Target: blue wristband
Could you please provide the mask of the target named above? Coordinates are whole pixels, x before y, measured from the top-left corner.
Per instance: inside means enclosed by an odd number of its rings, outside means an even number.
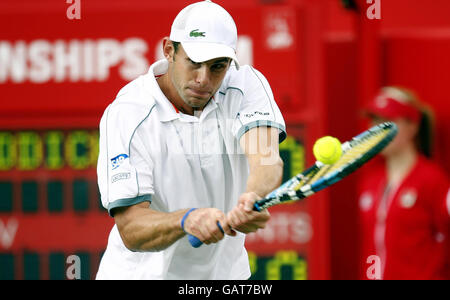
[[[184,232],[187,232],[184,229],[184,224],[185,220],[191,212],[197,209],[198,208],[192,208],[186,212],[181,221],[181,227]]]

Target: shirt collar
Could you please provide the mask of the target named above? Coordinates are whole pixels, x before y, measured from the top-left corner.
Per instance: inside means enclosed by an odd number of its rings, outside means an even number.
[[[150,93],[155,100],[156,104],[156,108],[160,117],[160,120],[164,122],[173,120],[179,118],[179,116],[170,102],[161,90],[157,82],[156,78],[166,73],[168,69],[168,64],[167,60],[163,59],[158,61],[151,65],[149,70],[145,77],[144,86]]]

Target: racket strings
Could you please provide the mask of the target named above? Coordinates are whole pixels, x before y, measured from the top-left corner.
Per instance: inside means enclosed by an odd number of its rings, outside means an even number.
[[[294,184],[290,187],[294,190],[298,190],[303,186],[304,186],[310,182],[314,176],[322,169],[318,167],[316,167],[308,173],[306,174],[301,174],[301,176],[297,176],[299,180]]]
[[[343,154],[339,161],[332,165],[324,165],[317,163],[310,168],[292,178],[264,199],[259,200],[254,204],[258,211],[280,203],[291,202],[291,200],[298,200],[306,198],[323,189],[337,182],[355,170],[377,154],[394,138],[397,133],[397,128],[394,123],[388,122],[376,126],[355,137],[350,141],[343,144]]]
[[[311,183],[316,181],[317,179],[322,177],[331,169],[333,165],[325,165],[321,167],[319,171],[314,174],[307,183]]]
[[[363,138],[353,145],[346,151],[344,152],[342,156],[335,164],[331,165],[326,165],[319,170],[313,177],[309,182],[312,183],[325,176],[325,174],[333,172],[351,163],[366,154],[368,150],[374,147],[382,141],[386,137],[387,133],[386,131],[382,131],[368,136]]]
[[[286,193],[286,191],[291,190],[297,190],[306,183],[304,182],[309,180],[307,179],[311,177],[312,177],[313,174],[315,174],[315,170],[312,170],[306,174],[299,174],[297,175],[293,178],[290,181],[283,189],[281,189],[278,191],[276,196],[278,196]]]
[[[335,164],[333,166],[329,171],[332,172],[343,166],[348,164],[352,161],[358,159],[367,153],[369,149],[371,149],[381,142],[386,136],[388,132],[383,132],[371,135],[366,138],[362,140],[347,151],[339,161]]]

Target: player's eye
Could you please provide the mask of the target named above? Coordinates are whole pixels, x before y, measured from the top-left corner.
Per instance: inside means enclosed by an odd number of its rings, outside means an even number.
[[[211,66],[211,70],[214,71],[218,72],[221,71],[226,68],[226,65],[223,63],[219,63],[221,64],[215,64]]]
[[[217,72],[221,72],[226,69],[229,64],[230,64],[230,60],[229,59],[227,60],[221,60],[213,64],[212,63],[211,70]]]

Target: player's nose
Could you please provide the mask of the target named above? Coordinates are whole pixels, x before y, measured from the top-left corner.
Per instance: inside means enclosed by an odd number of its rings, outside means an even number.
[[[201,64],[203,65],[196,70],[196,75],[195,80],[197,84],[201,87],[206,87],[208,86],[210,82],[210,78],[211,74],[209,69],[207,65],[205,64]]]

